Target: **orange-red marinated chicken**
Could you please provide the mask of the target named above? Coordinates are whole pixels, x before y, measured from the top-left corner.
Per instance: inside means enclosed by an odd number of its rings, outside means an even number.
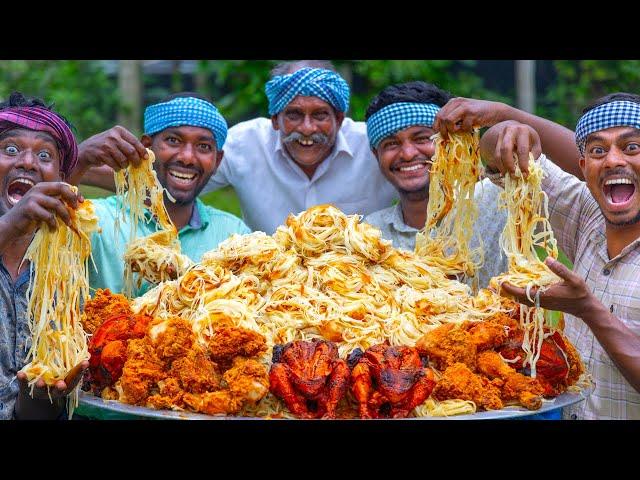
[[[89,380],[96,394],[100,394],[104,388],[112,386],[119,379],[127,357],[127,343],[130,339],[143,337],[152,318],[148,316],[129,313],[127,314],[120,314],[105,321],[95,332],[90,339],[88,347],[90,355],[89,364]]]
[[[516,401],[529,410],[535,410],[540,408],[542,404],[542,397],[544,390],[541,384],[534,378],[528,377],[519,373],[505,362],[501,356],[495,351],[484,351],[478,355],[477,364],[478,371],[491,379],[498,379],[503,383],[501,386],[501,397],[505,402]]]
[[[500,397],[500,388],[492,383],[486,377],[473,373],[464,363],[455,363],[446,369],[434,389],[433,396],[438,400],[458,399],[465,400],[470,400],[474,402],[478,409],[490,410],[503,408],[503,403]]]
[[[354,365],[351,375],[351,390],[359,404],[359,413],[361,418],[382,418],[386,417],[399,418],[405,417],[417,406],[421,404],[428,398],[436,383],[434,373],[430,368],[424,367],[418,352],[415,348],[407,347],[391,346],[387,344],[380,344],[369,348],[363,353],[360,349],[356,349],[349,357],[349,364]]]
[[[148,397],[153,394],[152,389],[155,389],[158,383],[166,378],[166,373],[164,370],[164,364],[157,356],[153,347],[148,337],[140,339],[129,340],[127,352],[127,360],[124,366],[120,380],[120,385],[122,389],[124,397],[119,400],[131,404],[144,405]]]
[[[335,418],[337,404],[346,392],[349,380],[349,369],[346,362],[338,357],[338,350],[334,343],[324,340],[315,339],[311,341],[296,341],[283,345],[275,345],[273,351],[272,366],[270,372],[270,391],[276,396],[284,401],[291,413],[302,418]]]
[[[585,369],[575,348],[558,330],[543,340],[539,357],[536,363],[536,378],[543,387],[545,396],[556,396],[566,391],[567,387],[574,384]],[[502,356],[509,360],[515,360],[510,364],[517,370],[529,375],[531,370],[529,365],[523,366],[525,354],[522,348],[523,335],[521,331],[507,342],[499,350]]]
[[[129,301],[124,295],[111,293],[109,289],[97,289],[94,298],[85,302],[81,321],[84,331],[89,334],[93,334],[98,328],[103,323],[108,319],[116,316],[132,314]]]

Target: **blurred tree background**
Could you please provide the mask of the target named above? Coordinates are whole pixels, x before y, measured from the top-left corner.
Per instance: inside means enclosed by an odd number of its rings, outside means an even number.
[[[280,61],[258,60],[137,61],[139,74],[123,78],[121,71],[125,62],[96,60],[33,60],[29,61],[11,60],[0,62],[0,96],[6,98],[13,89],[41,97],[50,102],[73,123],[80,141],[121,121],[136,134],[142,133],[140,113],[147,104],[155,102],[176,91],[187,90],[197,91],[212,97],[230,125],[258,116],[265,116],[268,107],[263,85],[269,78],[270,70]],[[388,84],[422,79],[434,83],[455,95],[495,100],[516,105],[514,61],[504,60],[335,60],[335,65],[353,88],[349,115],[356,120],[363,120],[366,107],[373,96]],[[535,113],[573,129],[582,108],[599,96],[618,91],[635,91],[640,83],[640,61],[636,60],[547,60],[536,62],[535,78],[536,90]],[[203,196],[206,202],[237,215],[242,215],[234,191],[229,188]],[[140,88],[129,93],[124,78],[139,78]],[[83,187],[88,197],[105,193]],[[130,95],[134,95],[134,104],[139,108],[132,108]]]

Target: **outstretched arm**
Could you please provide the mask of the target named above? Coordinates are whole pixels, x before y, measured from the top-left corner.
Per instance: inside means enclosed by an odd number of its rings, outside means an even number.
[[[438,113],[433,127],[445,137],[451,132],[464,131],[470,131],[472,127],[489,127],[504,121],[511,120],[530,126],[539,134],[543,152],[562,169],[582,180],[584,179],[579,163],[580,154],[575,143],[575,136],[573,131],[558,124],[503,103],[458,97],[449,101]]]
[[[548,267],[562,279],[561,283],[553,285],[540,294],[540,305],[546,309],[567,312],[583,320],[589,327],[599,342],[623,375],[636,391],[640,392],[640,337],[634,333],[604,305],[596,298],[582,278],[571,271],[560,262],[549,257],[545,261]],[[533,305],[527,299],[526,290],[504,283],[501,287],[505,292],[515,297],[521,304]],[[532,289],[532,298],[536,293],[536,289]]]

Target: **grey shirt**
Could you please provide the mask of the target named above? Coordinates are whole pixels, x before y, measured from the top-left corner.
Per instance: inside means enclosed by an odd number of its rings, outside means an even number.
[[[501,189],[485,178],[475,186],[475,200],[478,207],[479,214],[474,226],[474,230],[470,246],[472,248],[478,247],[481,237],[485,253],[483,265],[477,275],[480,289],[486,287],[491,278],[507,271],[507,262],[498,242],[506,222],[507,210],[497,210],[498,200]],[[393,247],[411,251],[415,250],[415,237],[418,230],[406,224],[403,217],[400,204],[375,212],[365,217],[364,221],[380,229],[382,233],[382,237],[393,242]]]
[[[29,284],[29,269],[22,272],[14,283],[8,271],[0,259],[0,420],[13,419],[14,409],[18,393],[18,382],[15,375],[26,363],[26,356],[31,340],[28,324],[27,313],[27,299],[26,295]]]

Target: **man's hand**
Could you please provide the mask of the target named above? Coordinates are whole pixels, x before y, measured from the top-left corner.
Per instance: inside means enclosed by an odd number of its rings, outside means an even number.
[[[37,380],[33,392],[33,398],[39,400],[49,400],[49,394],[53,400],[66,398],[74,389],[82,378],[85,371],[89,366],[89,362],[85,360],[71,369],[66,376],[64,380],[59,380],[52,386],[48,387],[42,379]],[[27,377],[23,371],[19,371],[16,376],[19,383],[21,392],[30,395],[30,388],[28,384]]]
[[[107,165],[115,171],[126,168],[131,164],[138,166],[144,157],[145,160],[148,156],[144,146],[135,136],[123,127],[116,126],[108,130],[90,137],[79,145],[79,160],[80,168],[83,172],[92,167],[99,167],[103,165]]]
[[[470,99],[462,97],[458,97],[450,100],[437,114],[434,124],[434,129],[440,133],[443,138],[447,138],[450,133],[455,133],[460,131],[469,132],[475,127],[485,127],[492,126],[499,122],[503,119],[503,111],[506,105],[502,103],[482,100]]]
[[[37,381],[33,390],[33,397],[31,397],[31,387],[29,387],[26,374],[22,371],[18,372],[16,376],[19,383],[19,391],[14,414],[16,419],[37,419],[50,420],[57,419],[64,410],[66,397],[75,389],[82,378],[85,371],[89,366],[89,361],[83,361],[72,369],[66,376],[64,380],[60,380],[53,386],[47,387],[41,378]]]
[[[494,126],[483,135],[480,144],[482,158],[487,162],[487,166],[491,169],[499,171],[504,174],[508,173],[515,174],[516,157],[522,174],[526,177],[528,174],[529,152],[537,159],[541,155],[542,151],[540,138],[537,132],[530,126],[514,121],[505,121]]]
[[[596,300],[583,279],[571,271],[560,262],[548,256],[544,263],[556,274],[564,281],[549,287],[540,294],[540,306],[545,309],[565,312],[580,318],[587,312],[592,309]],[[525,289],[516,287],[507,283],[503,283],[501,287],[504,292],[513,296],[518,302],[530,306],[534,305],[528,300]],[[531,298],[535,298],[537,292],[537,288],[531,288]]]
[[[7,235],[13,238],[18,238],[34,231],[42,221],[54,229],[57,227],[56,217],[60,218],[65,224],[70,225],[71,219],[67,206],[77,209],[80,203],[84,201],[83,195],[74,193],[70,186],[63,182],[40,182],[31,188],[0,220],[6,225]]]

